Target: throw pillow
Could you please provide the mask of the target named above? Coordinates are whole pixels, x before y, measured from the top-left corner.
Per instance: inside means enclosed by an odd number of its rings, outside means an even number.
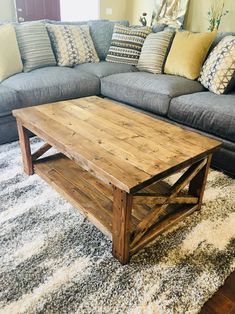
[[[172,44],[165,66],[165,73],[175,75],[182,76],[194,80],[198,78],[203,64],[205,60],[210,47],[216,35],[216,32],[206,33],[193,33],[187,31],[183,32],[177,32]]]
[[[235,36],[228,36],[223,39],[220,42],[213,50],[210,54],[205,63],[202,69],[201,76],[200,74],[199,80],[204,87],[217,94],[223,94],[228,92],[232,89],[235,82]]]
[[[140,71],[144,71],[156,74],[158,74],[162,73],[164,63],[168,48],[170,44],[173,34],[173,32],[166,31],[166,32],[162,31],[164,32],[153,33],[148,35],[144,43],[138,63],[137,67]]]
[[[146,38],[151,32],[151,28],[147,27],[130,28],[117,24],[115,24],[110,48],[107,56],[105,61],[117,63],[121,63],[133,65],[137,65],[140,55],[142,47]]]
[[[52,43],[55,53],[58,65],[72,67],[79,64],[93,62],[100,62],[92,40],[89,29],[88,25],[75,26],[67,25],[56,25],[48,24],[47,27]]]
[[[22,72],[23,67],[22,63],[19,49],[16,37],[15,30],[13,26],[9,24],[5,25],[0,27],[0,44],[1,42],[0,49],[0,82],[16,73]]]
[[[16,26],[16,33],[20,50],[23,63],[24,67],[24,72],[29,72],[35,69],[43,67],[56,65],[56,61],[52,49],[50,41],[45,25],[41,23],[33,23],[28,24]]]
[[[120,24],[125,26],[129,26],[129,22],[124,20],[125,21],[112,22],[114,21],[101,21],[95,22],[97,21],[92,21],[88,22],[89,27],[90,25],[90,30],[91,36],[93,40],[95,48],[99,57],[101,60],[105,60],[105,59],[107,55],[111,44],[114,27],[115,24]]]

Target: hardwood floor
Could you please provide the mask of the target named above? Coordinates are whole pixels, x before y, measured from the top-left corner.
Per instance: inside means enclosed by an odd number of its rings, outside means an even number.
[[[201,314],[235,314],[235,273],[234,271],[226,281],[224,286],[220,288],[218,292],[205,304],[201,312]]]

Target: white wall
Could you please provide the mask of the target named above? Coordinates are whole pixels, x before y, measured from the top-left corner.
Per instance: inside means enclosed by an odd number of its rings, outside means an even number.
[[[0,20],[3,21],[14,21],[16,19],[15,15],[14,0],[0,0]]]
[[[101,11],[100,17],[103,19],[118,20],[122,20],[127,18],[127,4],[129,0],[99,0],[101,1],[100,6],[100,13]],[[111,9],[112,10],[112,14],[107,14],[107,9]],[[147,0],[143,0],[141,1],[145,1]]]
[[[93,19],[98,19],[100,16],[100,0],[60,0],[61,6],[61,20],[64,21],[77,21],[81,20],[81,21]]]

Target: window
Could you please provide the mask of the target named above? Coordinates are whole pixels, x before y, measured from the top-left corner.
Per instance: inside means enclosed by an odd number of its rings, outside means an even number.
[[[100,16],[100,0],[60,0],[61,2],[61,20],[64,21],[80,21],[94,19],[98,19]]]

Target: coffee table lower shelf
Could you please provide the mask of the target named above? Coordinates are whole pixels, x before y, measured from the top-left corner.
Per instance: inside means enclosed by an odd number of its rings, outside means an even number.
[[[82,213],[100,230],[111,239],[113,238],[113,187],[105,184],[88,172],[83,169],[74,162],[60,153],[52,156],[40,159],[34,162],[34,172],[44,179],[48,183],[52,186],[76,208]],[[157,228],[150,228],[146,236],[134,245],[130,246],[129,255],[131,256],[161,233],[197,209],[197,200],[191,204],[173,204],[168,205],[167,213],[164,218],[158,222]],[[138,195],[133,195],[133,201],[131,214],[130,237],[130,241],[136,230],[141,222],[151,211],[151,207],[143,203],[143,201],[138,202]],[[158,182],[140,191],[143,193],[152,193],[160,195],[159,199],[166,197],[170,194],[171,186],[164,182]]]

